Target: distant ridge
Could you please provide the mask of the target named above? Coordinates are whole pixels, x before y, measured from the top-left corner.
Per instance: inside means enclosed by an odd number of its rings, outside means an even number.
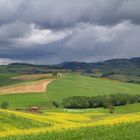
[[[100,78],[107,78],[134,83],[140,83],[140,57],[134,57],[136,58],[126,59],[114,59],[108,60],[101,62],[94,63],[78,62],[75,61],[71,62],[65,62],[60,64],[54,65],[37,65],[25,63],[12,63],[8,65],[1,65],[0,68],[0,74],[6,73],[25,74],[41,74],[45,73],[62,72],[66,73],[71,72],[79,73],[93,77]]]
[[[33,64],[27,63],[22,63],[16,62],[18,63],[11,63],[7,65],[11,66],[13,65],[14,66],[22,66],[20,65],[27,66],[33,66]]]
[[[51,67],[62,68],[66,67],[69,68],[80,68],[84,67],[88,65],[89,66],[93,66],[107,64],[125,64],[132,63],[140,66],[140,57],[133,57],[135,58],[125,59],[112,59],[104,61],[94,63],[82,62],[74,61],[68,62],[64,62],[60,64],[52,65],[41,65],[41,64],[39,65],[27,63],[13,63],[7,64],[10,66],[14,65],[15,66],[19,66],[17,65],[22,66],[20,65],[27,66],[25,65],[30,66],[51,66],[49,67],[53,66]]]
[[[78,69],[85,69],[89,68],[88,69],[96,67],[105,66],[103,65],[109,66],[109,65],[117,67],[120,66],[132,65],[136,65],[140,67],[140,57],[134,57],[136,58],[126,59],[112,59],[101,62],[93,63],[79,62],[73,61],[75,62],[65,62],[61,64],[55,66],[58,68],[64,68],[73,69],[71,68]]]

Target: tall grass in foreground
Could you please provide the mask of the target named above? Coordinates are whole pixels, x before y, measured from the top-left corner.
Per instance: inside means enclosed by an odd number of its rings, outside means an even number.
[[[111,115],[103,113],[95,113],[91,112],[85,113],[78,113],[72,114],[74,113],[58,112],[47,112],[43,115],[39,114],[34,114],[12,111],[4,110],[0,110],[0,140],[109,140],[139,140],[140,138],[139,132],[140,130],[140,113],[118,114]]]
[[[140,129],[140,124],[138,123],[128,123],[126,124],[120,124],[112,126],[102,126],[92,127],[82,128],[70,130],[57,131],[53,131],[49,133],[44,133],[29,135],[13,136],[5,138],[1,138],[0,140],[139,140],[140,138],[140,133],[139,135]]]

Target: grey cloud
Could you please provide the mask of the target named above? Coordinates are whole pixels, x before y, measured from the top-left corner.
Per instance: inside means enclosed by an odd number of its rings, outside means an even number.
[[[128,57],[140,56],[139,38],[140,34],[140,0],[0,0],[0,55],[1,61],[8,62],[17,60],[26,62],[41,63],[59,63],[65,61],[70,61],[74,60],[79,61],[96,61],[113,58]],[[46,33],[50,31],[52,33]]]
[[[75,24],[83,22],[101,24],[114,24],[123,20],[130,20],[135,23],[135,22],[138,23],[140,18],[140,14],[139,16],[140,11],[139,6],[140,8],[140,1],[138,0],[85,0],[13,0],[15,1],[7,0],[2,0],[2,2],[0,2],[1,7],[0,14],[1,12],[0,17],[1,21],[6,22],[8,21],[6,20],[12,21],[12,20],[17,18],[23,21],[29,22],[30,23],[32,22],[39,25],[40,26],[52,28],[62,28],[75,25]]]
[[[19,6],[20,7],[22,0],[1,0],[0,3],[0,26],[1,24],[10,23],[16,20],[17,19],[18,11]]]
[[[138,0],[127,0],[75,0],[68,0],[70,1],[63,0],[39,0],[41,1],[35,0],[31,0],[26,2],[26,5],[24,2],[24,9],[19,13],[23,16],[20,17],[24,19],[22,20],[26,20],[29,22],[33,22],[41,26],[52,28],[63,28],[76,25],[78,23],[89,23],[106,25],[111,24],[115,24],[123,20],[129,20],[135,23],[135,22],[138,23],[140,18],[140,15],[137,13],[140,13],[140,8],[139,10],[140,5],[140,1]]]
[[[102,26],[97,30],[99,31],[96,30],[97,26],[91,25],[87,25],[83,30],[81,29],[75,33],[75,31],[68,40],[64,43],[63,50],[60,50],[59,58],[63,59],[60,61],[66,61],[64,60],[71,61],[86,61],[88,62],[99,61],[103,59],[118,58],[128,58],[140,55],[140,46],[139,48],[140,40],[139,42],[140,27],[136,25],[131,24],[128,22],[123,22],[123,23],[116,25],[113,27],[106,27]],[[101,32],[100,28],[103,28],[105,33],[102,32],[101,36],[98,36],[97,37],[97,32]],[[105,39],[102,37],[99,41],[98,39],[102,36],[104,36],[105,34]]]
[[[73,0],[69,1],[63,0],[48,0],[43,3],[44,2],[42,0],[35,3],[37,4],[32,4],[31,8],[29,3],[28,7],[29,6],[26,10],[24,14],[26,17],[24,18],[28,18],[27,17],[34,22],[38,23],[40,25],[45,25],[51,27],[62,27],[75,25],[75,24],[83,22],[101,24],[114,24],[121,21],[122,20],[130,20],[135,23],[136,22],[138,22],[138,18],[140,18],[140,15],[137,13],[140,13],[140,8],[139,10],[140,5],[140,1],[138,0],[134,0],[132,3],[132,0],[85,0]]]
[[[30,26],[27,24],[20,22],[13,22],[15,23],[5,24],[1,26],[0,27],[0,40],[9,39],[21,37],[28,33],[30,30]]]

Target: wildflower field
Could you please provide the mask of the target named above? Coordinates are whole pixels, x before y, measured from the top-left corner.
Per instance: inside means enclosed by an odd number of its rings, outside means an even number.
[[[80,139],[87,140],[85,139],[94,140],[101,140],[99,139],[109,140],[107,139],[115,140],[118,138],[123,140],[126,139],[132,139],[139,140],[140,136],[139,132],[140,130],[140,112],[131,113],[125,114],[119,114],[119,113],[112,115],[106,113],[92,112],[82,112],[84,113],[78,112],[59,112],[47,111],[41,114],[34,114],[22,112],[4,110],[0,110],[0,140],[45,140],[43,139],[50,140],[58,140],[56,139],[63,140],[82,140]]]

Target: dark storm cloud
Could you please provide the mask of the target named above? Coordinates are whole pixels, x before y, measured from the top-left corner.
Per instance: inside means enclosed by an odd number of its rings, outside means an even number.
[[[140,21],[140,1],[138,0],[1,0],[0,5],[0,18],[0,22],[4,23],[5,22],[11,22],[17,20],[22,20],[25,22],[32,22],[42,26],[53,28],[55,27],[57,28],[61,28],[69,26],[72,26],[78,23],[85,22],[99,24],[114,24],[123,20],[130,20],[135,23],[139,23]]]
[[[41,26],[52,28],[62,28],[75,25],[75,24],[83,22],[99,24],[105,24],[105,25],[118,23],[119,22],[123,20],[129,20],[135,23],[139,23],[140,21],[140,1],[138,0],[23,0],[22,2],[18,2],[21,4],[17,7],[18,13],[16,13],[16,17],[17,15],[21,20],[29,22],[33,22]]]
[[[2,58],[8,58],[9,62],[13,61],[18,60],[36,63],[59,63],[59,62],[76,60],[81,61],[95,61],[113,58],[139,56],[140,54],[139,40],[140,30],[140,0],[0,0],[0,63],[5,60]],[[37,61],[33,60],[37,59]]]

